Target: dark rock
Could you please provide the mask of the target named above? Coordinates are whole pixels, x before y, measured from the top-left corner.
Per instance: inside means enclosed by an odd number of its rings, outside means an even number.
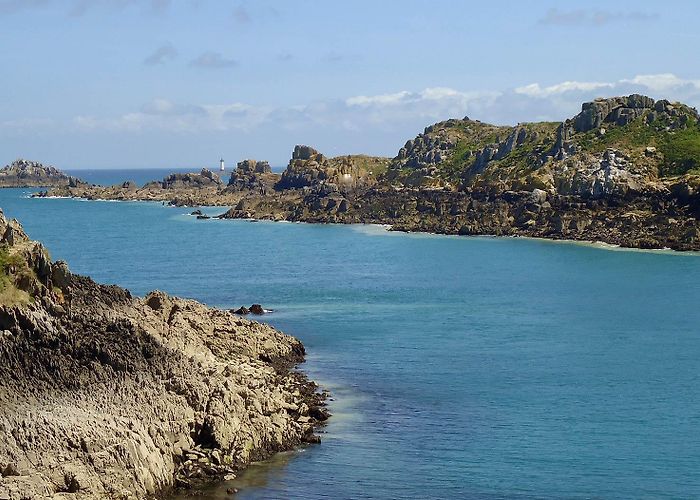
[[[310,433],[302,437],[302,441],[303,443],[312,444],[321,444],[321,437],[312,433]]]
[[[309,416],[315,419],[320,422],[323,422],[327,420],[331,417],[331,413],[325,408],[321,407],[312,407],[309,411]]]
[[[257,315],[261,315],[265,314],[265,310],[263,309],[262,305],[258,304],[252,304],[250,308],[250,313]]]
[[[297,145],[294,149],[292,156],[292,160],[309,160],[313,159],[319,161],[322,156],[317,150],[309,146],[301,145]]]

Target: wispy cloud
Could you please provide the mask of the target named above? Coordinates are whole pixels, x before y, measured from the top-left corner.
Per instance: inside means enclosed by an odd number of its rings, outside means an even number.
[[[0,0],[0,15],[11,14],[24,10],[46,6],[50,4],[50,0]]]
[[[601,26],[614,23],[635,22],[640,22],[649,21],[659,18],[658,14],[638,11],[620,11],[598,10],[585,9],[571,10],[563,10],[556,8],[552,8],[547,11],[543,17],[539,19],[538,23],[542,25],[565,26]]]
[[[689,80],[680,78],[673,74],[669,73],[660,74],[638,75],[631,79],[622,79],[619,84],[625,84],[636,85],[657,92],[676,91],[680,89],[695,90],[700,89],[700,80]]]
[[[158,48],[144,59],[143,63],[147,66],[154,66],[164,64],[176,58],[178,54],[176,49],[172,43],[168,42]]]
[[[614,84],[602,82],[588,82],[566,81],[560,83],[544,87],[538,83],[534,83],[516,88],[515,93],[532,97],[543,97],[570,92],[589,92],[607,88],[612,88]]]
[[[194,67],[209,69],[222,69],[234,67],[238,65],[237,61],[233,59],[224,57],[218,52],[209,51],[203,53],[193,60],[191,61],[190,65]]]
[[[249,11],[243,6],[239,4],[233,11],[233,16],[234,20],[241,24],[246,24],[251,22],[251,16]]]
[[[332,50],[327,52],[321,56],[321,62],[334,64],[339,63],[343,63],[360,60],[361,56],[357,54],[342,53]]]
[[[444,87],[431,87],[419,91],[403,90],[381,94],[352,96],[342,99],[321,100],[298,105],[276,106],[257,106],[241,102],[206,104],[175,103],[165,99],[156,99],[145,104],[138,110],[114,117],[77,116],[72,123],[75,128],[84,132],[94,131],[143,132],[156,130],[173,133],[201,133],[235,131],[266,133],[272,130],[281,131],[295,137],[302,135],[314,138],[336,132],[351,134],[361,144],[375,143],[377,137],[384,137],[388,145],[399,144],[429,124],[449,118],[470,117],[497,124],[512,124],[524,121],[559,121],[575,115],[580,109],[581,103],[595,98],[641,93],[654,97],[682,101],[695,106],[700,105],[700,80],[685,79],[672,74],[636,75],[619,81],[604,82],[568,81],[551,84],[535,83],[501,91],[466,91]],[[390,149],[382,154],[394,154]]]
[[[171,5],[171,0],[75,0],[69,11],[69,14],[77,17],[85,14],[92,9],[102,7],[106,7],[119,9],[123,9],[129,7],[139,7],[144,8],[149,12],[157,14],[163,14],[167,12]]]

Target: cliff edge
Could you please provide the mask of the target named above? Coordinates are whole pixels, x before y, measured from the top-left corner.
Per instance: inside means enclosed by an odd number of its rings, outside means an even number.
[[[52,262],[44,246],[29,239],[18,222],[6,219],[0,211],[0,499],[51,498],[145,498],[178,487],[190,487],[203,480],[229,476],[249,463],[305,442],[318,442],[312,429],[329,416],[314,384],[292,368],[304,358],[303,344],[269,326],[156,291],[140,299],[120,287],[99,285],[88,278],[72,274],[64,262]]]

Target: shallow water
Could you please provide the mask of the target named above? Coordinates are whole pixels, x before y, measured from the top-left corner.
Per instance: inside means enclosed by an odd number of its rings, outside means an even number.
[[[448,237],[391,233],[375,226],[339,226],[239,221],[197,220],[184,209],[153,204],[22,198],[26,190],[0,190],[0,205],[8,216],[19,218],[31,236],[44,242],[54,257],[67,260],[74,271],[128,287],[138,295],[156,288],[225,308],[258,302],[276,311],[264,319],[303,340],[309,354],[304,369],[333,392],[333,416],[320,445],[274,458],[273,464],[253,467],[234,482],[211,491],[210,498],[224,497],[227,486],[240,488],[239,498],[684,498],[700,496],[700,397],[697,390],[700,377],[700,258],[696,255],[608,250],[585,245],[518,239]],[[209,208],[205,212],[218,215],[223,208]]]

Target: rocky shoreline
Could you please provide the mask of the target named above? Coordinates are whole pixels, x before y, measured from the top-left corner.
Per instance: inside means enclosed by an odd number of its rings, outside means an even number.
[[[394,159],[354,155],[329,158],[309,146],[296,146],[282,175],[272,173],[267,162],[243,160],[226,183],[207,169],[182,179],[170,176],[139,188],[130,182],[110,187],[81,185],[57,187],[36,196],[62,196],[92,199],[158,201],[178,206],[230,206],[219,218],[230,219],[244,218],[322,223],[374,223],[391,225],[394,230],[466,235],[522,236],[600,242],[632,248],[665,248],[700,251],[700,118],[696,110],[682,104],[633,95],[584,103],[579,114],[561,123],[526,123],[511,127],[495,126],[467,118],[436,123],[401,148]]]
[[[200,482],[229,478],[249,463],[305,443],[319,442],[314,430],[330,416],[324,404],[325,395],[294,366],[305,358],[302,343],[266,325],[157,291],[139,299],[120,287],[100,285],[88,278],[72,274],[63,262],[52,262],[42,244],[30,240],[17,222],[0,217],[0,492],[1,499],[50,498],[142,498],[162,496],[176,488],[195,488]]]

